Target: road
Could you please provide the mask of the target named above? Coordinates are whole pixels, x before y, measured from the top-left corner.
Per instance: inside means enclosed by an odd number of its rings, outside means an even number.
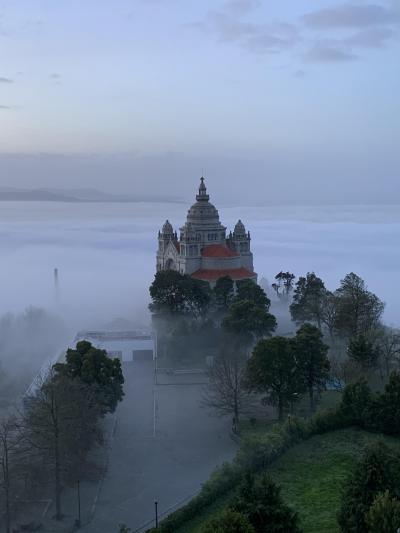
[[[153,374],[153,362],[147,358],[124,364],[125,388],[125,397],[118,409],[115,433],[109,456],[109,466],[101,488],[91,523],[81,530],[87,533],[110,533],[118,531],[118,524],[123,523],[135,530],[154,517],[154,500],[158,501],[159,512],[162,513],[196,492],[218,464],[234,457],[236,446],[229,436],[229,420],[212,417],[199,406],[201,385],[154,385]]]

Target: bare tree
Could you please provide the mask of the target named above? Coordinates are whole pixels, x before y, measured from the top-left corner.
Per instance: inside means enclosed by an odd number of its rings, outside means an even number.
[[[384,366],[386,377],[389,377],[391,371],[394,366],[398,366],[400,361],[400,331],[390,328],[385,327],[380,333],[377,342],[379,348],[381,363]]]
[[[101,411],[94,392],[78,379],[73,379],[51,372],[48,378],[38,386],[36,393],[25,401],[25,408],[23,425],[24,433],[30,447],[32,462],[38,461],[52,479],[54,490],[56,511],[55,519],[62,520],[61,495],[64,480],[71,470],[79,470],[83,460],[95,442],[100,442],[100,431],[98,425]]]
[[[213,367],[209,370],[209,383],[204,390],[201,405],[210,409],[221,416],[228,415],[233,416],[233,427],[236,431],[240,415],[249,411],[254,403],[251,394],[245,390],[243,384],[246,366],[246,357],[241,350],[235,348],[231,350],[225,349],[215,358]]]
[[[19,430],[17,419],[14,415],[8,415],[0,421],[0,462],[1,466],[0,479],[0,485],[3,491],[4,497],[5,513],[4,511],[6,533],[11,533],[11,504],[13,484],[15,471],[18,465],[18,458],[22,436]]]

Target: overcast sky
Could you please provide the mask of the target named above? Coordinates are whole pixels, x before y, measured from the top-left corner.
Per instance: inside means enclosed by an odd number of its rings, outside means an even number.
[[[87,186],[110,190],[190,196],[204,167],[210,187],[229,202],[264,203],[400,202],[400,1],[380,0],[343,2],[335,0],[56,0],[0,0],[0,186],[59,187]]]

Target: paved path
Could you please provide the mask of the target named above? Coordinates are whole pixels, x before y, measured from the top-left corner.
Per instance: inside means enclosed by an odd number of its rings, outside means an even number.
[[[134,530],[154,517],[154,499],[158,500],[160,514],[197,491],[217,465],[232,458],[236,450],[236,446],[229,437],[229,421],[211,417],[199,405],[201,385],[162,385],[154,386],[152,361],[145,359],[124,365],[126,397],[118,409],[116,430],[109,458],[109,467],[100,492],[92,522],[81,530],[87,533],[112,533],[118,531],[118,524],[124,523]]]

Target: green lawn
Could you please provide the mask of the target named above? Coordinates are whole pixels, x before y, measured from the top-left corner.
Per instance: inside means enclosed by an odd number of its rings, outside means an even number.
[[[294,508],[299,514],[302,530],[306,533],[330,533],[339,532],[336,521],[336,516],[341,496],[341,487],[365,445],[382,440],[388,445],[395,447],[400,450],[400,440],[373,434],[357,429],[346,429],[314,437],[294,447],[273,464],[269,471],[274,480],[282,489],[282,494],[286,502]],[[201,524],[228,504],[229,500],[234,494],[234,489],[230,494],[217,501],[207,511],[180,529],[177,533],[199,533]]]

